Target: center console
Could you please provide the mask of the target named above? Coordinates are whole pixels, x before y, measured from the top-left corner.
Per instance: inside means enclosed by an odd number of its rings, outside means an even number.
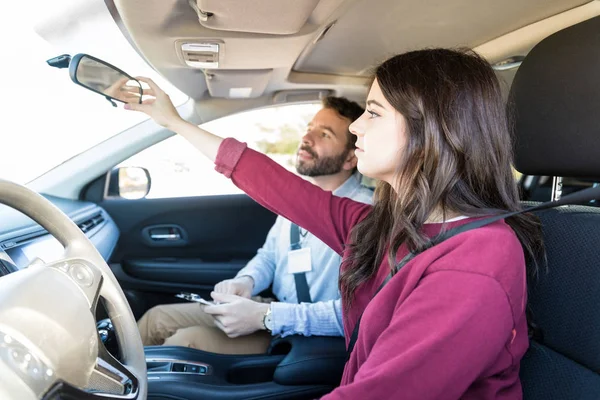
[[[258,355],[227,355],[211,353],[184,347],[150,346],[145,348],[148,371],[148,400],[197,399],[313,399],[329,392],[339,384],[345,360],[345,344],[343,338],[289,336],[287,337],[274,339],[267,353]]]
[[[166,372],[195,374],[204,375],[210,375],[212,372],[209,365],[203,363],[184,360],[176,360],[168,358],[146,358],[148,373]]]

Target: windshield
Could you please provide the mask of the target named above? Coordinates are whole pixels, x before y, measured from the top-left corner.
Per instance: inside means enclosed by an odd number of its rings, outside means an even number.
[[[70,79],[68,70],[48,67],[46,60],[61,54],[87,53],[115,65],[133,76],[142,75],[151,77],[169,94],[176,105],[184,104],[187,97],[163,79],[143,61],[122,34],[112,18],[103,0],[29,0],[25,1],[5,1],[0,4],[0,36],[2,57],[0,63],[1,92],[0,105],[1,109],[0,130],[1,134],[0,177],[20,183],[27,183],[70,158],[148,118],[140,113],[126,112],[119,108],[113,108],[106,99],[73,83]]]

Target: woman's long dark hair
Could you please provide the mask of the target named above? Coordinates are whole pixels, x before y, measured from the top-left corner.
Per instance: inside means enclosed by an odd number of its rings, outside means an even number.
[[[509,125],[499,83],[490,65],[483,59],[471,51],[460,51],[444,49],[429,49],[410,52],[390,58],[376,69],[375,77],[386,99],[407,121],[407,144],[397,169],[397,188],[383,182],[376,188],[374,209],[365,219],[354,227],[351,236],[349,255],[340,277],[340,284],[345,304],[350,305],[354,290],[374,275],[386,255],[393,268],[398,249],[404,242],[410,251],[424,250],[428,240],[422,232],[422,226],[436,210],[450,211],[467,216],[482,216],[521,209],[515,177],[512,168],[512,149]],[[531,269],[529,275],[536,275],[538,257],[543,254],[541,228],[536,217],[522,214],[507,220],[522,244]]]

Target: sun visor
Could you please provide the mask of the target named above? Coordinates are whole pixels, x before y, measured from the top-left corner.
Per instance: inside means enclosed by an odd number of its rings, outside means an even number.
[[[270,79],[272,72],[271,68],[266,70],[209,70],[205,71],[206,81],[210,95],[213,97],[230,98],[251,98],[258,97],[262,95]]]
[[[319,0],[296,0],[292,1],[270,0],[189,0],[190,4],[198,15],[199,21],[204,27],[217,30],[283,35],[297,33],[306,22],[319,2]]]

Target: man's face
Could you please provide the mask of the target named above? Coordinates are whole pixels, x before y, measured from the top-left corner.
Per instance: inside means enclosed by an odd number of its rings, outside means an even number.
[[[314,177],[339,173],[344,167],[350,155],[350,151],[347,147],[348,135],[348,129],[351,121],[346,118],[340,116],[334,109],[324,108],[317,113],[309,124],[300,144],[297,154],[296,170],[301,175]]]

